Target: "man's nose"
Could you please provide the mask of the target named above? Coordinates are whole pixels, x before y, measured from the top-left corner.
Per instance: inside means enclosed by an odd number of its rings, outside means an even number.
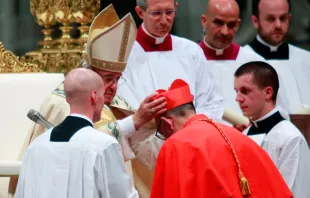
[[[114,81],[113,81],[110,87],[113,89],[116,89],[118,85],[118,81],[116,80]]]
[[[167,25],[168,21],[168,19],[166,19],[170,16],[167,16],[165,12],[161,15],[160,22],[162,25]]]
[[[280,19],[276,19],[278,20],[275,20],[275,27],[277,28],[281,28],[282,23],[281,23]]]
[[[239,103],[244,101],[244,98],[241,96],[239,96],[241,95],[237,93],[235,101]]]
[[[221,30],[221,34],[225,36],[226,36],[230,33],[229,32],[227,25],[224,25]]]

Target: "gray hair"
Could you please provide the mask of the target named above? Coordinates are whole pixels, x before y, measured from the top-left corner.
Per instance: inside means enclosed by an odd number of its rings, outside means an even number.
[[[146,10],[148,6],[148,0],[136,0],[136,5],[140,7],[141,9]],[[176,0],[173,2],[176,3]]]
[[[147,0],[136,0],[137,7],[138,5],[141,9],[146,10],[147,6],[148,5]]]

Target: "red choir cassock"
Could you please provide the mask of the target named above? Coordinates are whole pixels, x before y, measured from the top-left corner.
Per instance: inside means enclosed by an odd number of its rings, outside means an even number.
[[[210,119],[204,115],[201,114],[191,117],[180,131],[178,131],[166,140],[161,149],[156,164],[155,173],[152,187],[151,198],[229,198],[227,197],[240,198],[244,197],[253,198],[291,198],[293,196],[279,172],[266,152],[253,141],[233,128],[225,125],[219,124]],[[167,110],[169,110],[192,101],[190,91],[188,85],[183,81],[179,79],[173,82],[173,83],[168,91],[158,90],[161,97],[165,97],[167,102]]]

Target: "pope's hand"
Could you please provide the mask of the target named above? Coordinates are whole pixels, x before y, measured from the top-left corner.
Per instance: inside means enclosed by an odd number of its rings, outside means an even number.
[[[153,97],[157,95],[159,93],[154,93],[146,97],[142,103],[140,105],[138,109],[134,114],[133,117],[134,125],[137,131],[143,124],[145,124],[146,123],[158,115],[159,115],[166,112],[166,104],[167,106],[166,99],[163,97],[161,97],[155,100],[153,100]]]

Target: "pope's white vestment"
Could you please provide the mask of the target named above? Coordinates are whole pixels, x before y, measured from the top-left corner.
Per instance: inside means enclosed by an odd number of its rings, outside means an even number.
[[[121,152],[120,146],[114,137],[104,133],[100,133],[91,126],[84,127],[75,132],[69,141],[54,141],[53,138],[55,139],[53,135],[56,126],[37,137],[30,145],[25,154],[15,196],[17,198],[112,198],[138,197],[137,191],[132,188],[131,179],[126,170]],[[66,122],[69,116],[74,122],[80,122],[74,120],[78,118],[88,120],[88,119],[80,115],[68,116],[63,123],[67,123]],[[75,125],[70,122],[69,127]],[[66,129],[63,124],[61,129]],[[66,131],[62,131],[66,136]]]

